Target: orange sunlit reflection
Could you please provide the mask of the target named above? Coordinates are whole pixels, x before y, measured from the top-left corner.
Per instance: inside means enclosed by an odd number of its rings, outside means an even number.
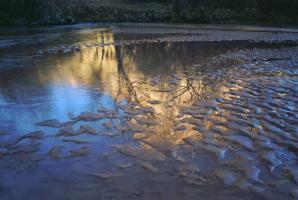
[[[41,80],[51,79],[58,82],[62,80],[67,82],[74,87],[83,84],[87,86],[91,86],[99,89],[116,100],[120,101],[125,99],[129,101],[137,102],[143,107],[152,107],[157,114],[151,119],[160,123],[155,126],[148,128],[156,133],[145,140],[150,141],[167,141],[176,144],[181,144],[183,138],[197,135],[199,131],[195,131],[191,125],[187,125],[187,130],[181,131],[174,131],[180,119],[176,117],[180,114],[181,107],[190,106],[198,100],[203,98],[213,90],[214,86],[205,83],[203,79],[199,77],[195,79],[186,74],[179,68],[175,69],[175,74],[163,77],[158,80],[153,81],[154,77],[149,76],[139,68],[139,64],[136,60],[137,49],[127,51],[126,46],[120,46],[109,45],[105,46],[100,46],[92,48],[87,48],[58,60],[55,67],[46,74],[39,73]],[[97,42],[107,43],[108,42],[114,42],[114,37],[112,32],[106,31],[97,34]],[[206,120],[204,122],[207,127],[211,127],[212,123]],[[150,103],[150,101],[155,101],[160,103],[154,104]],[[170,44],[166,44],[166,48],[170,48]],[[222,91],[230,89],[222,87]],[[214,118],[218,117],[215,112]],[[176,68],[174,64],[171,68]]]

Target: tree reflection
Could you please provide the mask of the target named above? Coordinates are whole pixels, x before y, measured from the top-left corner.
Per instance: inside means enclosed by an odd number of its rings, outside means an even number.
[[[89,104],[95,104],[101,107],[104,103],[101,101],[97,101],[99,95],[103,96],[103,99],[113,99],[114,103],[126,101],[129,102],[136,102],[144,107],[152,107],[155,111],[156,115],[162,123],[166,129],[170,130],[169,126],[173,126],[177,115],[179,115],[180,108],[184,106],[191,106],[193,103],[205,98],[211,93],[217,90],[221,84],[225,81],[224,76],[217,77],[209,74],[215,74],[219,71],[222,71],[222,65],[217,64],[213,65],[213,58],[217,57],[226,51],[225,46],[212,43],[203,43],[198,46],[196,43],[173,43],[167,42],[163,43],[148,43],[133,45],[110,45],[93,47],[61,56],[57,55],[50,55],[40,63],[29,68],[19,69],[21,73],[17,74],[8,82],[0,82],[6,90],[0,90],[6,102],[13,101],[10,97],[15,96],[21,101],[27,98],[32,98],[32,102],[36,101],[36,96],[41,96],[43,104],[49,106],[54,118],[57,110],[66,110],[62,107],[68,108],[70,104],[69,101],[53,101],[57,96],[57,91],[63,90],[63,94],[68,95],[67,99],[72,99],[77,102],[76,91],[80,90],[81,98],[79,104],[73,104],[72,108],[76,111],[84,111]],[[110,31],[104,31],[92,36],[99,43],[114,43],[114,34]],[[149,101],[156,101],[161,103],[152,105]],[[64,97],[58,94],[59,98]],[[26,87],[21,87],[21,85],[26,85]],[[92,102],[83,102],[84,100]],[[4,93],[8,91],[11,93]]]

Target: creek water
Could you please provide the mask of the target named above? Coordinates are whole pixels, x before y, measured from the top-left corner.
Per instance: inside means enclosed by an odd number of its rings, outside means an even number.
[[[223,30],[223,26],[208,28],[162,25],[158,26],[118,24],[81,24],[68,26],[0,29],[0,199],[31,199],[159,199],[298,199],[298,167],[297,160],[298,138],[298,47],[298,34],[296,30],[230,26],[228,30]]]

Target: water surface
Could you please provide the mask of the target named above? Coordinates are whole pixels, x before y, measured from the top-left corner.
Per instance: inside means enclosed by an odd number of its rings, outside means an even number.
[[[40,28],[23,28],[0,30],[0,195],[1,199],[39,199],[82,199],[219,199],[286,199],[297,198],[297,182],[298,174],[297,157],[298,137],[297,94],[298,34],[293,30],[266,30],[262,32],[258,27],[238,30],[208,30],[186,27],[169,28],[159,27],[145,27],[122,25],[83,24],[72,26]]]

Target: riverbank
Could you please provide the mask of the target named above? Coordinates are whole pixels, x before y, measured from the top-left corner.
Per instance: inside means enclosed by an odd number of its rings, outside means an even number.
[[[43,25],[72,24],[80,22],[131,22],[154,23],[203,23],[208,24],[212,23],[223,24],[249,24],[254,25],[258,24],[273,25],[297,25],[298,18],[297,14],[285,14],[279,11],[273,12],[266,12],[255,3],[250,5],[238,6],[233,5],[227,6],[223,5],[213,6],[214,3],[207,4],[199,3],[172,3],[175,1],[150,1],[116,0],[89,0],[85,1],[77,0],[62,0],[64,1],[52,0],[43,1],[37,0],[33,0],[25,2],[18,0],[8,2],[4,1],[0,2],[0,25],[5,26],[28,25]],[[292,6],[287,4],[289,8]]]

